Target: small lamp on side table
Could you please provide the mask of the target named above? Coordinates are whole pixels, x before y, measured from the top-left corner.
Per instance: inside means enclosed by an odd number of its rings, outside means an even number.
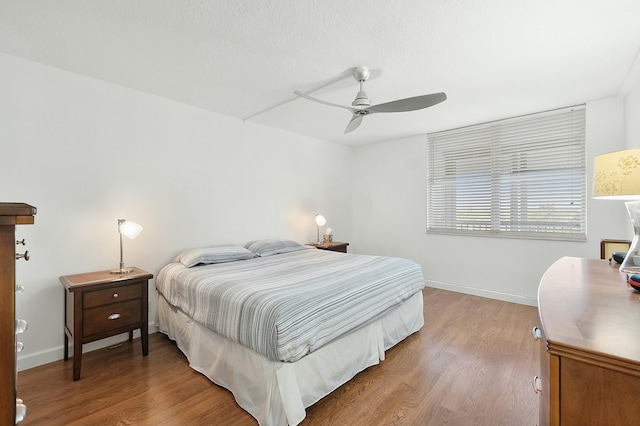
[[[133,268],[125,268],[123,258],[123,243],[122,236],[123,234],[129,238],[133,239],[137,237],[144,228],[138,224],[134,222],[123,219],[118,219],[118,226],[120,249],[120,260],[119,269],[115,269],[110,271],[111,274],[128,274],[132,272]]]
[[[315,221],[317,225],[317,239],[316,243],[319,244],[323,241],[320,240],[320,226],[324,226],[326,224],[326,220],[324,216],[320,214],[316,214],[315,219]]]

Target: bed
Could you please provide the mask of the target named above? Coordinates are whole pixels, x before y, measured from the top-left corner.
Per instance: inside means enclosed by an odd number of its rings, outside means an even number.
[[[422,290],[424,281],[419,265],[406,259],[339,253],[317,249],[287,240],[258,240],[243,246],[223,246],[186,250],[161,269],[155,282],[159,295],[156,313],[156,323],[161,331],[174,341],[187,358],[191,367],[232,392],[238,404],[264,426],[296,425],[304,419],[306,409],[366,368],[384,360],[386,350],[424,326]]]

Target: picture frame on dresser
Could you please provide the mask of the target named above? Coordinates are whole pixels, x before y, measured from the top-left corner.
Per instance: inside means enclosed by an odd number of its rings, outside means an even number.
[[[602,239],[600,245],[600,259],[612,259],[612,252],[625,252],[629,249],[631,242],[630,240],[614,239]]]

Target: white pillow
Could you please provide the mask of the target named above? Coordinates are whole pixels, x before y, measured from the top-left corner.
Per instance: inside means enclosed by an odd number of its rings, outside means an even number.
[[[278,254],[287,253],[302,250],[310,249],[313,247],[306,246],[292,240],[278,239],[265,239],[263,240],[258,240],[250,242],[245,245],[245,248],[262,257],[265,257]]]
[[[190,267],[202,264],[206,264],[223,263],[249,259],[257,257],[256,254],[242,247],[231,245],[221,245],[205,248],[197,248],[185,250],[173,259],[173,262],[181,262],[185,267]]]

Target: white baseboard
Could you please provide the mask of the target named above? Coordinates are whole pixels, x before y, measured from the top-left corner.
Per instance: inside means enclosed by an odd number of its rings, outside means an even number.
[[[435,281],[425,280],[425,285],[429,287],[477,296],[515,303],[537,307],[537,298],[523,295],[518,295],[494,291],[485,289],[466,286],[462,286],[454,284]]]
[[[64,346],[60,345],[55,347],[32,353],[26,354],[17,358],[17,370],[21,371],[64,359]],[[89,343],[83,345],[83,353],[85,353],[115,345],[128,340],[128,333],[121,334]],[[149,323],[149,335],[158,331],[158,327],[153,323]],[[133,339],[140,337],[140,330],[134,330]],[[73,352],[73,344],[70,340],[69,351],[70,357]]]

